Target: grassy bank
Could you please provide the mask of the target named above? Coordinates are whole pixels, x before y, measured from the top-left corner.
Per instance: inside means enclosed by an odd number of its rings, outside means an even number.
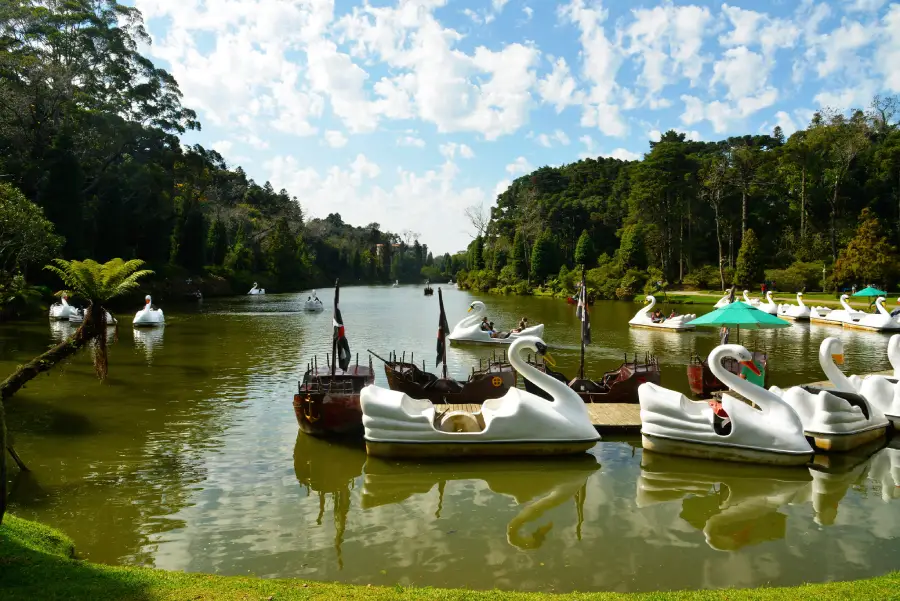
[[[276,580],[247,577],[226,577],[94,564],[73,559],[75,551],[72,541],[62,533],[40,524],[7,516],[0,528],[0,597],[5,601],[82,601],[128,600],[133,601],[223,601],[240,600],[281,601],[307,599],[414,600],[456,600],[491,601],[500,599],[517,601],[614,600],[753,600],[890,599],[900,598],[900,573],[852,582],[801,586],[793,588],[766,588],[741,590],[668,592],[643,594],[577,593],[560,595],[403,587],[380,587],[345,585],[283,579]]]

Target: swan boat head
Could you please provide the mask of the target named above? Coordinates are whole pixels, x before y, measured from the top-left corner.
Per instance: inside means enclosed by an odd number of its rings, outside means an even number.
[[[709,354],[708,361],[712,373],[732,391],[751,402],[753,406],[727,393],[722,396],[721,408],[714,411],[707,401],[692,401],[682,394],[651,383],[642,384],[638,389],[644,442],[644,448],[660,452],[713,459],[723,459],[754,463],[802,464],[814,453],[804,435],[802,423],[794,410],[777,395],[738,376],[726,369],[722,364],[723,359],[732,358],[755,373],[759,371],[753,360],[752,353],[740,345],[719,345]]]

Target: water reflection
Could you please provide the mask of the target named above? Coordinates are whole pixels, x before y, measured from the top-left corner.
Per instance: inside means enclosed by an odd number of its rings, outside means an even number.
[[[539,519],[548,511],[574,498],[577,513],[576,538],[581,540],[587,479],[601,467],[591,454],[565,461],[515,462],[480,462],[476,464],[449,464],[435,463],[414,465],[397,463],[370,458],[366,462],[361,504],[364,509],[401,503],[416,495],[427,495],[436,487],[438,492],[433,515],[440,518],[444,502],[444,493],[447,483],[455,481],[483,481],[491,492],[512,498],[520,509],[507,525],[507,543],[522,550],[540,548],[553,526],[553,521],[523,532],[526,525]]]
[[[59,343],[64,341],[76,331],[77,327],[68,321],[61,321],[53,320],[49,322],[50,326],[51,338],[54,342]]]
[[[163,345],[163,336],[165,331],[165,327],[154,327],[152,328],[133,328],[134,343],[135,349],[144,352],[148,365],[152,365],[154,350],[159,351]]]
[[[812,479],[808,470],[734,464],[677,458],[644,451],[635,502],[638,509],[655,504],[680,500],[682,504],[681,518],[695,528],[704,532],[707,544],[715,550],[734,551],[746,546],[785,538],[787,516],[779,511],[782,507],[803,497]]]

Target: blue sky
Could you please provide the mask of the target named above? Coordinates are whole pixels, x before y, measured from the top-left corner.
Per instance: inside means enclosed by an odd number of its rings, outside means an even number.
[[[883,0],[787,0],[664,2],[577,0],[406,0],[358,2],[347,0],[133,0],[143,14],[154,43],[144,52],[178,79],[186,105],[198,111],[204,130],[184,139],[218,149],[232,166],[241,165],[252,178],[290,191],[312,217],[339,211],[346,222],[361,225],[376,221],[394,232],[413,231],[436,252],[457,251],[469,242],[473,230],[463,214],[468,206],[489,207],[511,180],[539,166],[568,163],[590,155],[639,159],[659,132],[674,128],[700,140],[717,140],[734,134],[769,132],[778,123],[788,135],[806,124],[815,109],[866,107],[874,94],[900,94],[900,3]]]

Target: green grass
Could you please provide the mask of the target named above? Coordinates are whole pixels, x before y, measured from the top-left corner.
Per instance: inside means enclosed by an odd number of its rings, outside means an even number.
[[[456,600],[491,601],[500,599],[516,601],[620,600],[674,600],[785,601],[837,599],[900,599],[900,572],[861,581],[807,585],[791,588],[764,588],[740,590],[665,592],[642,594],[595,593],[550,594],[402,587],[381,587],[346,585],[287,579],[261,579],[250,577],[228,577],[165,571],[143,568],[105,566],[73,559],[75,545],[63,534],[46,526],[7,515],[0,529],[0,599],[7,601],[108,601],[117,600],[140,601],[268,601],[354,599],[373,601],[404,599],[412,601],[425,600],[445,601]]]

